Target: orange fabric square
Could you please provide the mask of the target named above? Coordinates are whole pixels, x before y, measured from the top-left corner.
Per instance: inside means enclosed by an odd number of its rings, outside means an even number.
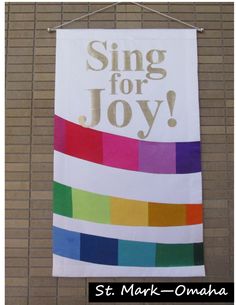
[[[202,204],[188,204],[186,205],[187,217],[187,223],[188,225],[199,224],[203,222],[203,208]]]
[[[149,203],[149,226],[178,226],[185,225],[186,223],[186,212],[185,205],[183,204],[165,204],[153,203]]]

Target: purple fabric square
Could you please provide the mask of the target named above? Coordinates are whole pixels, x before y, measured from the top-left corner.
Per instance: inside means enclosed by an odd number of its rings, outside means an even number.
[[[153,173],[164,173],[162,174],[176,173],[176,152],[175,143],[160,143],[154,142],[140,141],[139,148],[139,170],[144,172]]]
[[[184,174],[185,173],[189,173],[200,172],[201,170],[200,146],[201,145],[199,141],[195,142],[190,142],[180,143],[182,142],[176,143],[176,173],[180,173]]]

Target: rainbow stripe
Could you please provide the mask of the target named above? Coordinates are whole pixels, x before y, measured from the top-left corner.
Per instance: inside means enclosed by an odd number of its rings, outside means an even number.
[[[169,226],[181,226],[198,224],[202,224],[202,204],[168,204],[147,202],[120,198],[97,194],[73,188],[56,182],[54,182],[53,212],[56,214],[77,219],[106,224],[130,226],[158,226],[162,227]]]
[[[60,256],[76,260],[99,264],[120,266],[143,267],[161,267],[184,266],[188,266],[203,265],[203,243],[177,244],[165,244],[124,240],[119,240],[114,238],[110,238],[81,233],[70,231],[53,226],[53,253]]]
[[[55,128],[54,147],[56,151],[84,160],[112,167],[129,170],[149,173],[172,174],[183,174],[201,172],[200,155],[200,141],[190,142],[179,142],[175,143],[163,142],[155,142],[143,141],[107,133],[84,127],[66,120],[60,117],[55,115]]]

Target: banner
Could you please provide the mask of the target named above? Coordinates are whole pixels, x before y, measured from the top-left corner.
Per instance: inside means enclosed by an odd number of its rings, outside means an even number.
[[[57,30],[54,147],[53,254],[53,276],[89,277],[110,276],[156,276],[204,276],[203,245],[202,194],[197,64],[196,30],[89,30]]]

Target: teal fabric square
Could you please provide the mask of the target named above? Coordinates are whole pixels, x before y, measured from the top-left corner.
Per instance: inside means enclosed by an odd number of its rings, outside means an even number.
[[[118,265],[123,266],[129,266],[150,267],[155,267],[156,249],[156,244],[154,243],[142,242],[131,241],[119,240],[118,251]]]

